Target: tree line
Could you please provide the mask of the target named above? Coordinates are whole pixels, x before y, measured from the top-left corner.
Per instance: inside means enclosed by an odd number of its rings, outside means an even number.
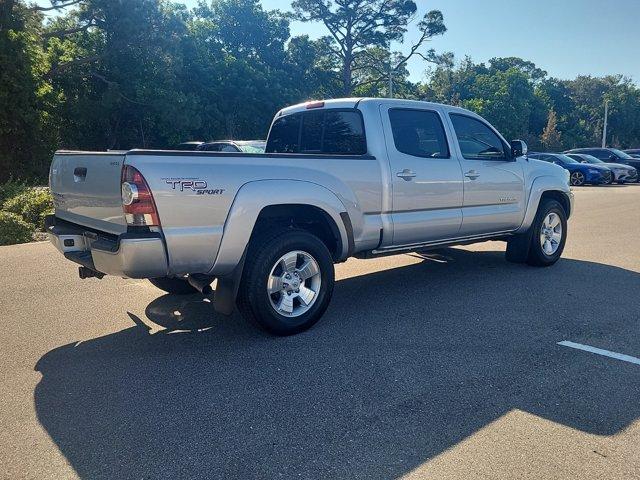
[[[630,79],[617,75],[596,78],[583,75],[572,80],[555,79],[529,61],[517,58],[494,58],[483,64],[466,57],[455,63],[453,55],[428,49],[429,40],[446,32],[444,17],[435,9],[418,18],[415,2],[404,0],[293,0],[291,12],[263,9],[259,0],[214,0],[191,9],[169,0],[52,0],[50,7],[21,0],[0,0],[0,182],[10,177],[45,180],[52,152],[59,148],[95,150],[141,148],[167,148],[188,140],[265,138],[273,114],[283,106],[310,99],[346,96],[388,96],[392,87],[394,97],[441,102],[469,108],[487,118],[508,138],[523,138],[535,149],[557,150],[600,143],[604,100],[610,101],[609,144],[622,147],[640,146],[640,90]],[[291,35],[290,24],[293,20],[321,23],[328,34],[318,39]],[[425,80],[412,83],[406,64],[413,57],[424,60]],[[411,44],[406,33],[412,21],[419,33]],[[403,53],[392,48],[403,43]]]

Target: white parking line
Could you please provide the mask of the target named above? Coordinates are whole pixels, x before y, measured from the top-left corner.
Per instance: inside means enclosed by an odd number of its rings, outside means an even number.
[[[559,345],[581,350],[600,355],[612,358],[634,364],[640,365],[640,358],[639,358],[602,349],[569,341],[562,341],[557,343]]]

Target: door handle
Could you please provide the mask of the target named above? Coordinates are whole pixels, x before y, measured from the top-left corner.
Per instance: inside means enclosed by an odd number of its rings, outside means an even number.
[[[477,171],[473,170],[467,171],[469,172],[464,173],[464,176],[472,180],[473,180],[477,179],[480,175]]]
[[[402,178],[406,181],[410,181],[412,178],[416,177],[416,173],[408,169],[404,169],[403,171],[397,173],[397,177]]]

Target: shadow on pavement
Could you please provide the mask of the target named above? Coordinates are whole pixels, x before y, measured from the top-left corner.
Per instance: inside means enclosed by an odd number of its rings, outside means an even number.
[[[564,259],[548,270],[505,263],[502,252],[471,252],[449,249],[420,263],[339,281],[327,316],[313,330],[291,338],[271,338],[237,316],[217,317],[211,304],[200,297],[160,297],[147,306],[147,317],[168,329],[151,335],[143,320],[131,315],[136,326],[106,336],[57,348],[41,358],[35,368],[43,374],[34,396],[38,419],[82,478],[268,478],[275,477],[396,478],[449,448],[516,407],[582,431],[611,436],[629,425],[640,413],[640,376],[636,366],[556,346],[556,341],[601,341],[600,347],[609,348],[604,339],[626,338],[628,354],[640,353],[640,343],[632,335],[640,284],[640,274],[607,265]]]

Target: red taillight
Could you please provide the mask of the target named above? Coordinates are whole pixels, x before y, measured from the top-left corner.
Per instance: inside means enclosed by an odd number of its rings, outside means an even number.
[[[127,224],[133,226],[160,226],[159,218],[153,197],[146,181],[140,172],[132,166],[124,165],[122,172],[121,185],[123,209],[125,214]]]

